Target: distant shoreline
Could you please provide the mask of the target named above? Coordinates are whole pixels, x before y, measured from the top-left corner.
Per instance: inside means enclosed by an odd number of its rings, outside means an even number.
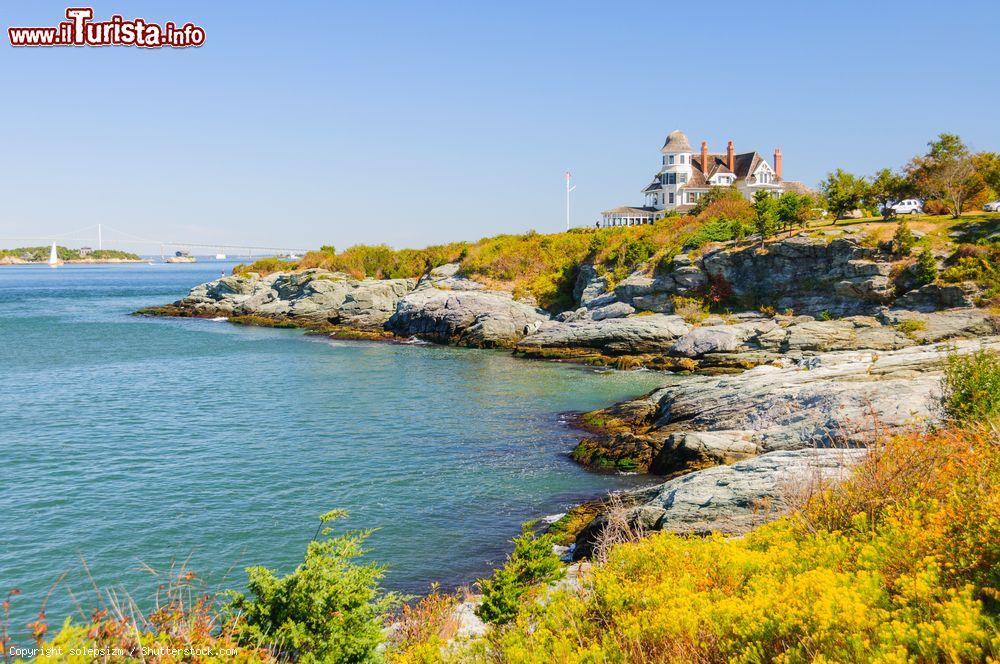
[[[149,261],[142,259],[119,259],[110,258],[106,259],[72,259],[60,261],[60,264],[110,264],[133,263],[145,263]],[[47,265],[47,261],[31,261],[13,257],[0,257],[0,266],[9,265]]]

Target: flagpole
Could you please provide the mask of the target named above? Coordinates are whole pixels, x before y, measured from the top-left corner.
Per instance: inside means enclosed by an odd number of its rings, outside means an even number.
[[[570,231],[570,194],[575,188],[575,186],[571,186],[571,173],[567,171],[565,172],[566,184],[566,231]]]

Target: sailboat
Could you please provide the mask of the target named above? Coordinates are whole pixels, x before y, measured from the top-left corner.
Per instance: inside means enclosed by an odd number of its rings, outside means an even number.
[[[48,261],[48,265],[53,268],[57,267],[63,263],[58,257],[56,244],[54,241],[50,251],[50,255]]]

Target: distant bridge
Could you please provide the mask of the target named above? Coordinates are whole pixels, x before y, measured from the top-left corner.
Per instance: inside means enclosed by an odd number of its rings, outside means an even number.
[[[282,247],[273,247],[255,246],[238,243],[214,243],[171,241],[146,238],[113,228],[105,224],[96,224],[62,234],[46,236],[0,237],[0,243],[21,242],[65,243],[70,242],[86,245],[96,245],[97,250],[106,248],[104,240],[106,232],[110,232],[115,237],[122,238],[130,245],[158,247],[161,256],[165,255],[167,249],[176,250],[190,250],[199,249],[237,255],[245,255],[251,258],[255,255],[303,254],[309,249]],[[83,235],[88,232],[94,233],[90,235]]]

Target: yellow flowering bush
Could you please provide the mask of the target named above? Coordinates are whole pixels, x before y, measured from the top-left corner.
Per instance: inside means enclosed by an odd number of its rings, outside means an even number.
[[[509,662],[994,662],[1000,653],[1000,488],[1000,447],[994,433],[967,431],[897,438],[872,454],[848,482],[811,498],[798,513],[757,529],[742,538],[709,537],[700,539],[660,532],[640,542],[616,546],[606,564],[596,568],[583,592],[563,591],[523,612],[511,628],[493,633],[487,651],[489,658]]]

